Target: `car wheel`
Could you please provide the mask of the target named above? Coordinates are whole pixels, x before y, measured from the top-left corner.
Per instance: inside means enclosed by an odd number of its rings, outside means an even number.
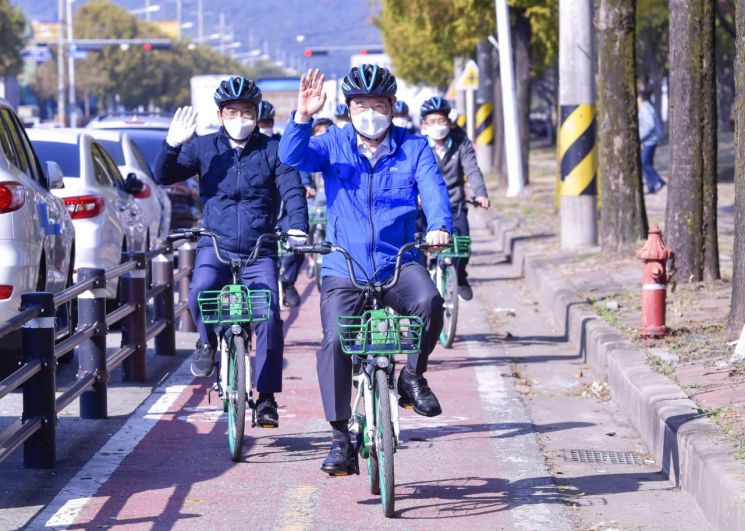
[[[122,285],[121,278],[120,276],[117,283],[117,287],[115,299],[106,299],[106,313],[108,314],[115,310],[119,307],[119,302],[121,299]],[[120,263],[124,263],[127,259],[123,256],[127,251],[127,245],[126,240],[123,240],[121,249],[122,257],[120,260]],[[120,327],[121,321],[109,327],[111,329],[117,329]]]

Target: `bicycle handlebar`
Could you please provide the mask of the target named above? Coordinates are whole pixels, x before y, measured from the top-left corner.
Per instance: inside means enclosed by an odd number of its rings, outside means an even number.
[[[331,244],[331,242],[325,241],[312,245],[296,246],[291,249],[298,253],[308,253],[329,254],[332,252],[338,252],[344,256],[346,263],[349,277],[353,285],[358,289],[363,290],[377,283],[368,280],[368,283],[362,283],[358,281],[354,273],[354,261],[350,254],[345,248]],[[403,255],[408,251],[414,248],[421,250],[436,247],[418,239],[417,241],[406,243],[399,250],[396,256],[394,275],[386,281],[379,284],[380,289],[387,289],[395,285],[398,281],[400,274]]]
[[[206,236],[211,238],[213,247],[215,251],[217,259],[224,264],[232,266],[233,262],[223,256],[218,245],[218,235],[207,229],[198,227],[176,230],[167,235],[166,239],[171,242],[184,239],[195,241],[201,237]],[[241,263],[245,266],[255,263],[262,245],[268,241],[276,241],[280,240],[284,241],[288,236],[284,233],[279,231],[275,233],[267,233],[261,234],[257,240],[255,245],[247,260]]]

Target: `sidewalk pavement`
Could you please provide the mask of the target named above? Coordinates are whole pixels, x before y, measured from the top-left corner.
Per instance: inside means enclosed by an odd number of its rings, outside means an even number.
[[[510,255],[514,264],[521,265],[524,276],[543,308],[551,313],[566,336],[580,346],[588,363],[606,375],[613,399],[633,423],[657,460],[676,483],[692,494],[709,521],[723,529],[745,529],[745,465],[741,460],[745,455],[745,445],[742,441],[745,377],[743,367],[730,365],[727,361],[731,352],[724,339],[724,326],[729,308],[734,191],[732,183],[719,183],[719,224],[722,271],[724,280],[706,284],[686,284],[679,278],[676,293],[668,293],[668,324],[671,328],[670,338],[659,341],[637,339],[636,334],[640,321],[642,264],[634,257],[608,257],[593,249],[570,253],[561,251],[558,238],[558,217],[549,206],[553,201],[553,178],[535,178],[533,173],[529,198],[519,201],[492,223],[500,250]],[[664,225],[665,191],[646,197],[650,222]],[[550,167],[552,155],[544,155],[538,162]]]

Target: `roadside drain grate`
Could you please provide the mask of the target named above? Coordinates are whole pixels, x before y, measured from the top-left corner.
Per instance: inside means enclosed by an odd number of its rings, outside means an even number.
[[[614,464],[625,465],[644,465],[643,456],[635,452],[598,451],[594,450],[589,450],[573,449],[565,451],[565,455],[571,462],[592,463]]]

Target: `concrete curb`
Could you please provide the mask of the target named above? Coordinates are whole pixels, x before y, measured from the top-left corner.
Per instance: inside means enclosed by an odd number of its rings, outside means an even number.
[[[636,428],[665,473],[679,486],[692,495],[707,520],[719,529],[745,529],[745,463],[734,458],[732,451],[723,441],[721,430],[709,420],[699,414],[697,407],[680,387],[667,377],[654,371],[645,359],[645,353],[637,348],[618,331],[607,324],[590,309],[586,300],[580,297],[569,284],[552,274],[552,270],[569,256],[561,253],[549,257],[531,251],[530,241],[534,236],[520,232],[517,221],[496,219],[491,223],[499,251],[505,253],[519,269],[543,309],[552,315],[568,340],[578,345],[587,363],[607,376],[613,399]]]

